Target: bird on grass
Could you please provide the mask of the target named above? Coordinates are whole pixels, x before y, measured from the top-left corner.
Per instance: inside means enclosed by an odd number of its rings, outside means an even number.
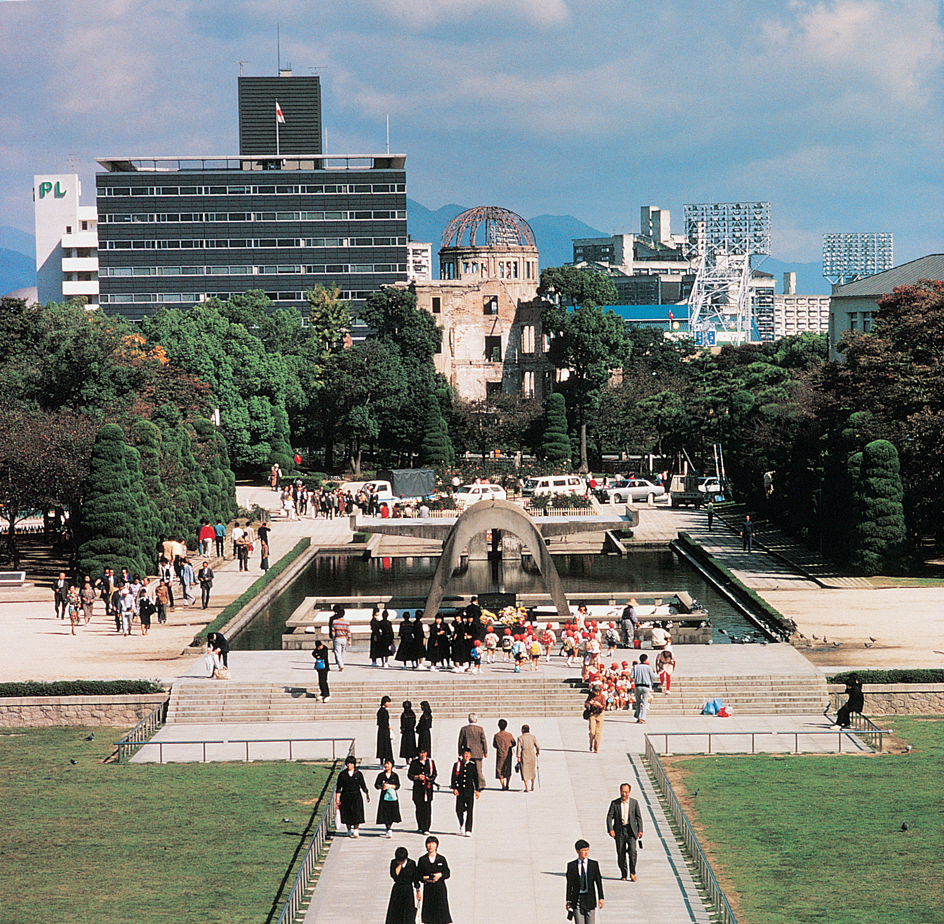
[[[95,733],[93,732],[88,736],[86,736],[84,740],[87,741],[93,741],[95,738]]]
[[[699,795],[700,789],[699,787],[698,789],[696,789],[693,795],[693,799],[695,798]]]
[[[904,832],[908,831],[910,826],[907,822],[903,822],[901,828],[902,831]]]
[[[73,765],[77,765],[77,760],[73,759],[70,759],[70,764]]]
[[[912,751],[913,747],[913,746],[909,744],[905,748],[905,752],[907,753]]]
[[[284,823],[290,823],[290,819],[288,818],[283,818],[282,821]]]

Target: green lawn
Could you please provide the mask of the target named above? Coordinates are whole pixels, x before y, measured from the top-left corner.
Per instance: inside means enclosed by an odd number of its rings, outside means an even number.
[[[795,756],[719,756],[672,759],[673,784],[728,895],[738,907],[738,924],[809,924],[930,924],[944,922],[944,718],[892,717],[882,721],[914,749],[904,754]]]
[[[332,766],[287,762],[157,766],[103,763],[124,730],[96,727],[94,741],[83,740],[93,729],[92,728],[0,729],[0,924],[98,924],[125,922],[172,924],[214,922],[263,924],[289,893]]]

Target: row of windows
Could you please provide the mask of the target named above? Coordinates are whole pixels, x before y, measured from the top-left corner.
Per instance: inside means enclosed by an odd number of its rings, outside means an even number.
[[[148,197],[222,195],[292,195],[307,194],[316,195],[405,193],[405,183],[375,183],[371,184],[267,185],[212,185],[148,186],[114,186],[102,185],[97,194],[104,197]]]
[[[321,275],[371,273],[395,273],[406,274],[406,264],[377,264],[247,265],[173,266],[115,267],[104,268],[99,272],[102,278],[113,278],[159,276],[261,275],[290,275],[313,274]]]
[[[340,246],[325,242],[344,239],[314,238],[271,238],[249,239],[174,239],[120,240],[100,241],[99,246],[100,250],[190,250],[215,249],[310,248]],[[403,246],[403,238],[373,238],[374,244],[370,246]],[[359,242],[369,239],[351,239]],[[363,243],[355,246],[368,246]],[[386,240],[387,244],[379,243]]]
[[[221,292],[210,292],[208,293],[145,293],[103,294],[99,300],[100,304],[120,305],[143,304],[174,304],[195,305],[211,297],[226,300],[239,293]],[[264,292],[271,302],[281,302],[302,303],[306,301],[304,292],[296,291],[282,291],[278,292]],[[342,290],[339,297],[348,301],[365,301],[371,290]]]
[[[102,214],[99,219],[99,224],[115,224],[134,223],[139,224],[162,223],[194,223],[217,222],[225,223],[242,222],[290,222],[307,221],[311,222],[361,220],[389,220],[406,219],[406,210],[343,210],[337,211],[206,212],[178,213],[124,213]]]

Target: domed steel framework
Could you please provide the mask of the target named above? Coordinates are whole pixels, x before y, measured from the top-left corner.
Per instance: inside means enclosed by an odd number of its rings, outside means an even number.
[[[510,210],[493,206],[471,208],[455,217],[443,232],[441,248],[471,246],[490,246],[510,248],[519,247],[535,247],[534,234],[528,223],[520,216]],[[478,230],[484,225],[485,240],[481,242],[476,241]],[[467,244],[462,241],[468,235]]]

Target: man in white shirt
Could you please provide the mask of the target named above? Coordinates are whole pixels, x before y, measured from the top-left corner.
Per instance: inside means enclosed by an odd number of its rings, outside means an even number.
[[[645,724],[647,712],[653,687],[656,681],[656,675],[648,662],[648,654],[642,653],[639,662],[631,668],[631,678],[635,687],[635,716],[638,724]]]

